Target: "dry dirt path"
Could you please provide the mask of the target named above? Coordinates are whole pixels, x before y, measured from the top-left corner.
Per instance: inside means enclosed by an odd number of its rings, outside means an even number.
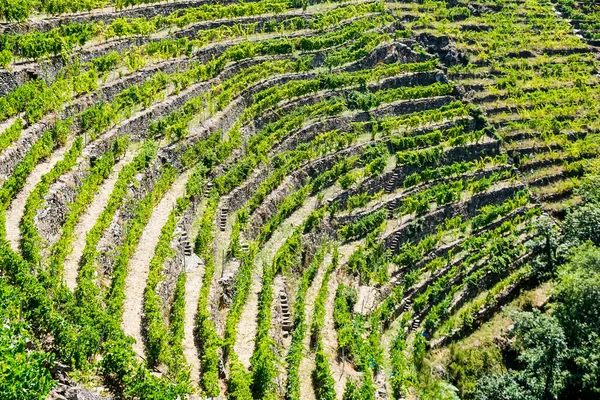
[[[53,152],[51,156],[45,160],[37,164],[27,178],[23,187],[17,194],[6,211],[6,238],[9,242],[11,247],[15,252],[19,252],[21,234],[19,226],[21,220],[24,214],[24,207],[27,200],[34,188],[41,180],[42,176],[50,172],[56,163],[61,160],[66,152],[72,145],[74,139],[72,136],[64,146]]]
[[[204,266],[200,265],[192,271],[187,273],[185,289],[185,302],[184,337],[182,342],[184,355],[191,368],[191,382],[198,382],[200,378],[199,353],[195,343],[195,337],[194,332],[200,291],[204,274]]]
[[[73,251],[67,256],[64,266],[64,278],[68,287],[72,290],[76,289],[79,263],[85,246],[87,233],[91,230],[100,215],[108,203],[120,172],[124,166],[131,162],[135,155],[136,151],[128,151],[125,155],[114,167],[108,178],[103,182],[89,207],[88,207],[76,226],[73,244]]]
[[[204,264],[199,264],[196,268],[191,271],[187,272],[185,291],[184,335],[182,343],[184,356],[189,366],[191,367],[190,376],[192,383],[197,383],[200,378],[200,363],[198,349],[196,345],[194,332],[196,327],[196,317],[200,292],[205,271]],[[200,220],[204,212],[206,204],[204,199],[197,209],[194,218],[194,222],[192,225],[191,243],[194,243],[198,232],[196,222]]]
[[[322,284],[326,269],[329,267],[333,256],[329,253],[325,256],[324,260],[307,292],[305,299],[305,322],[306,330],[303,342],[304,351],[299,368],[300,390],[300,398],[308,400],[316,400],[315,394],[313,388],[311,375],[315,368],[315,363],[314,354],[310,349],[310,328],[314,314],[315,301]]]
[[[149,265],[158,242],[161,230],[167,220],[176,200],[185,193],[185,185],[191,172],[190,170],[178,176],[173,184],[155,208],[142,234],[134,254],[129,264],[129,271],[126,278],[124,308],[122,321],[125,334],[133,337],[136,341],[132,346],[138,356],[144,356],[144,344],[142,336],[142,324],[144,291],[149,273]]]

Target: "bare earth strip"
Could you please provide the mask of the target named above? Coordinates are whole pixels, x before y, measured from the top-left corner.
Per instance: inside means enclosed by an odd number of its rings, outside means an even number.
[[[72,252],[68,256],[65,261],[64,268],[64,276],[67,286],[72,290],[76,289],[79,262],[85,246],[87,233],[89,232],[108,203],[115,184],[116,184],[121,169],[131,161],[135,155],[135,152],[128,152],[115,166],[109,177],[105,180],[94,197],[94,199],[76,226]]]
[[[196,327],[196,319],[200,292],[205,271],[203,263],[187,273],[185,291],[185,306],[184,329],[184,337],[182,343],[184,356],[188,364],[191,368],[191,379],[192,383],[198,382],[200,377],[200,363],[198,349],[196,345],[194,332]],[[200,220],[205,210],[206,203],[204,200],[196,210],[194,221]],[[197,233],[194,225],[192,228],[192,237],[196,237]],[[192,239],[192,244],[196,241]]]
[[[184,355],[188,363],[191,367],[191,382],[198,382],[200,377],[199,362],[199,355],[194,338],[195,338],[194,331],[200,291],[202,285],[202,281],[204,273],[204,267],[201,265],[192,271],[187,273],[185,291],[185,302],[186,306],[185,313],[183,347]]]
[[[138,356],[144,356],[144,344],[142,334],[143,298],[149,271],[149,266],[159,239],[160,233],[177,199],[184,194],[186,183],[191,170],[189,170],[179,176],[154,210],[150,219],[143,232],[133,257],[130,262],[125,285],[125,296],[123,318],[123,329],[126,334],[133,337],[136,341],[132,347]]]
[[[42,177],[52,169],[56,163],[62,159],[65,153],[71,146],[74,138],[70,138],[64,146],[53,152],[49,158],[37,164],[27,178],[24,185],[10,205],[6,212],[6,238],[9,242],[11,247],[15,252],[19,252],[21,234],[19,226],[21,220],[24,214],[24,206],[29,196],[35,187],[40,181]]]

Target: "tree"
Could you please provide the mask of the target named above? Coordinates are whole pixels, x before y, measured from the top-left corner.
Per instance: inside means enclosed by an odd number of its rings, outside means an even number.
[[[500,349],[496,346],[490,340],[477,347],[465,347],[454,344],[449,347],[450,355],[450,359],[447,368],[448,374],[451,381],[459,390],[460,397],[467,398],[465,396],[474,392],[477,386],[478,379],[484,375],[503,372],[502,361],[502,355]]]
[[[545,215],[536,220],[533,226],[537,233],[535,236],[527,245],[537,256],[533,262],[533,264],[539,276],[546,277],[555,273],[557,263],[560,262],[558,252],[560,241],[558,228],[555,222],[550,218]]]
[[[590,175],[584,178],[580,186],[576,191],[577,195],[582,197],[585,203],[591,203],[600,204],[600,175]]]
[[[440,379],[436,379],[432,384],[428,385],[425,391],[418,396],[422,399],[439,400],[461,400],[457,393],[458,389],[452,385]]]
[[[571,245],[576,245],[589,240],[597,246],[600,246],[600,175],[587,177],[575,193],[583,199],[583,204],[575,208],[566,216],[563,229],[565,236],[565,241]]]
[[[528,398],[521,387],[512,374],[495,374],[491,375],[486,375],[478,381],[477,390],[474,397],[475,400],[524,400]]]
[[[556,399],[563,389],[566,372],[564,368],[564,362],[567,355],[567,346],[564,332],[557,319],[542,313],[537,311],[520,313],[516,318],[514,332],[516,339],[514,348],[523,350],[517,359],[525,368],[517,374],[525,388],[537,399],[546,400]]]
[[[478,381],[475,399],[508,400],[551,400],[558,399],[564,388],[567,375],[565,364],[568,352],[565,334],[557,318],[537,311],[531,312],[525,312],[517,313],[514,317],[514,328],[511,334],[515,339],[511,349],[517,352],[516,364],[518,368],[503,374],[494,374],[485,376]]]
[[[600,391],[600,310],[597,305],[600,298],[600,248],[586,244],[575,249],[573,258],[561,271],[559,275],[559,282],[553,295],[557,304],[554,313],[564,330],[569,348],[569,366],[570,374],[567,384],[567,392],[583,394],[581,398],[592,398],[597,396]]]
[[[570,212],[565,219],[563,229],[566,241],[577,244],[588,240],[600,247],[600,203],[588,203],[577,208]]]

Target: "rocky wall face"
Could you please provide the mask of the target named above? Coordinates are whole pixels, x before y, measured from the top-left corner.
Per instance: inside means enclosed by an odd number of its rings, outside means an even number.
[[[398,63],[402,64],[423,62],[427,60],[427,56],[423,54],[415,52],[409,45],[401,42],[396,42],[383,46],[379,46],[375,51],[370,54],[358,65],[361,67],[356,69],[362,69],[373,68],[380,64],[391,64]]]
[[[478,329],[483,323],[491,318],[499,310],[518,296],[522,291],[534,288],[537,282],[536,278],[532,276],[530,278],[523,279],[508,287],[502,292],[495,297],[493,306],[484,305],[474,316],[473,321],[468,325],[464,324],[447,335],[442,336],[431,342],[431,348],[438,348],[464,337]]]
[[[339,152],[310,162],[299,168],[282,182],[277,189],[271,192],[258,209],[254,212],[249,221],[244,235],[246,239],[253,240],[257,237],[260,231],[260,227],[268,221],[277,211],[280,204],[293,192],[299,189],[307,183],[310,179],[332,168],[335,163],[346,158],[361,154],[365,145],[364,144],[347,148]]]
[[[451,66],[468,63],[467,57],[456,50],[455,43],[447,36],[443,36],[435,35],[431,33],[423,32],[416,36],[415,40],[422,46],[425,48],[428,53],[437,55],[442,63],[446,66]]]
[[[241,95],[244,101],[236,100],[225,109],[214,116],[201,125],[191,129],[185,142],[171,145],[161,150],[161,158],[172,164],[179,170],[185,168],[181,162],[181,157],[188,148],[219,130],[227,131],[241,115],[254,95],[264,89],[277,85],[281,85],[292,80],[318,77],[316,73],[308,72],[301,74],[285,74],[259,83],[244,91]],[[254,120],[252,129],[245,130],[246,134],[250,134],[262,129],[265,125],[278,119],[281,114],[292,111],[301,106],[313,104],[323,100],[330,99],[341,94],[350,92],[351,90],[341,91],[328,91],[314,95],[305,96],[293,101],[280,104],[278,108],[265,113]],[[436,76],[428,73],[417,73],[399,78],[382,79],[382,83],[391,87],[405,83],[416,85],[432,81]],[[235,75],[240,69],[248,67],[261,61],[277,59],[287,59],[283,56],[274,57],[257,57],[251,60],[244,60],[227,67],[220,76],[223,80]],[[424,107],[425,102],[421,102],[413,108]],[[369,115],[363,112],[364,121],[368,120]],[[347,70],[346,66],[339,71]],[[370,87],[374,91],[375,84]],[[441,100],[436,100],[437,105]],[[407,110],[413,109],[407,106]]]
[[[153,165],[146,169],[144,174],[140,173],[136,175],[133,182],[129,185],[127,193],[125,196],[126,200],[122,206],[118,209],[113,218],[109,227],[104,233],[97,246],[98,252],[98,263],[104,276],[111,276],[116,258],[114,255],[114,250],[120,246],[125,238],[125,229],[127,224],[134,216],[135,207],[137,203],[153,190],[155,183],[159,180],[161,166],[159,162],[155,162]]]
[[[112,101],[116,95],[129,86],[143,82],[155,73],[159,67],[152,67],[127,76],[102,87],[96,92],[78,97],[73,103],[66,105],[59,115],[59,118],[64,119],[71,117],[100,101]],[[56,117],[51,115],[45,117],[41,120],[25,127],[19,139],[12,145],[0,154],[0,177],[4,176],[5,178],[11,175],[16,165],[29,150],[34,142],[48,129],[52,127]],[[174,72],[180,66],[174,63],[171,66]],[[166,72],[171,72],[167,66]],[[102,147],[102,151],[105,151],[106,147]]]
[[[228,195],[226,199],[221,199],[225,206],[229,208],[230,212],[235,211],[241,208],[247,200],[253,196],[260,185],[267,177],[272,170],[262,165],[261,164],[253,173],[246,183],[237,187]]]
[[[288,138],[286,144],[288,148],[292,148],[296,145],[295,141],[303,133],[302,140],[307,139],[319,133],[327,126],[337,127],[342,130],[349,129],[349,122],[359,116],[364,114],[365,118],[369,117],[367,113],[360,113],[356,115],[348,117],[335,117],[325,121],[320,121],[303,128],[298,132],[298,136]],[[251,197],[253,190],[260,185],[260,181],[266,177],[267,172],[261,169],[261,172],[252,176],[246,185],[244,185],[229,196],[225,202],[231,209],[235,210],[242,206],[245,201]],[[306,173],[310,176],[315,176],[323,172],[333,165],[329,159],[326,161],[319,160],[310,163],[304,168]],[[367,182],[373,186],[370,190],[379,191],[386,180],[386,177],[378,177]],[[272,214],[259,209],[256,214],[260,215],[259,219],[263,219]],[[403,172],[406,176],[413,172],[415,169],[407,170]],[[422,102],[415,106],[419,109],[427,102]],[[414,109],[412,105],[406,108],[410,111]],[[396,112],[400,112],[397,109],[403,107],[396,107]],[[435,100],[436,105],[438,100]],[[357,149],[358,153],[361,150]]]
[[[409,241],[417,242],[422,239],[427,235],[433,233],[436,227],[441,224],[447,219],[460,215],[465,219],[474,217],[479,209],[485,205],[494,204],[500,204],[512,196],[519,190],[524,188],[524,185],[520,184],[519,185],[502,187],[496,190],[491,191],[474,195],[469,200],[457,203],[453,203],[442,207],[437,208],[412,222],[404,225],[388,236],[383,239],[385,248],[391,249],[393,253],[403,244]],[[397,238],[397,243],[393,246],[394,238]]]
[[[215,4],[210,0],[186,0],[188,1],[165,2],[157,2],[154,4],[145,4],[119,10],[110,7],[84,12],[72,13],[56,16],[49,16],[46,18],[30,21],[26,24],[0,23],[0,31],[7,33],[19,33],[21,34],[33,31],[45,32],[66,24],[79,24],[92,22],[96,23],[103,22],[106,24],[118,18],[144,18],[148,19],[160,15],[168,15],[174,12],[188,8],[201,6],[207,4]],[[219,0],[219,3],[224,5],[236,3],[234,0]]]
[[[15,88],[36,77],[33,73],[29,73],[28,71],[24,70],[18,71],[20,72],[15,72],[3,69],[0,69],[0,96],[5,96],[11,91],[15,89]]]
[[[47,129],[51,128],[52,124],[48,121],[41,121],[30,128],[26,128],[22,133],[20,138],[12,145],[3,151],[0,155],[0,179],[4,180],[11,176],[15,167],[18,163],[27,153],[33,144],[42,134]]]
[[[180,274],[183,272],[186,265],[185,257],[183,253],[183,246],[180,240],[181,233],[185,231],[191,242],[192,237],[191,232],[195,215],[202,198],[201,197],[192,199],[191,204],[177,222],[177,226],[171,243],[171,247],[175,252],[174,256],[166,260],[162,272],[163,280],[158,283],[156,291],[162,300],[164,318],[168,318],[173,300],[176,284]]]
[[[425,86],[433,84],[439,81],[440,74],[443,75],[440,71],[427,71],[425,72],[410,72],[382,79],[378,82],[371,83],[367,85],[367,89],[372,92],[380,90],[393,89],[403,87]]]
[[[255,129],[259,130],[263,128],[268,124],[277,120],[281,114],[291,112],[299,107],[313,105],[322,101],[331,100],[337,97],[342,97],[347,98],[351,93],[361,89],[358,87],[347,88],[332,90],[325,90],[312,94],[297,98],[292,101],[284,102],[276,109],[267,112],[255,119]],[[372,92],[379,90],[425,85],[429,85],[435,83],[438,72],[420,72],[404,74],[400,76],[381,79],[379,82],[369,84],[366,89]],[[437,107],[440,104],[446,104],[447,99],[439,98],[431,98],[406,101],[399,101],[391,105],[384,106],[372,111],[380,116],[396,112],[396,115],[426,110]],[[367,112],[362,112],[353,120],[356,122],[365,122],[371,119],[372,115]],[[317,77],[317,74],[311,74],[313,79]]]
[[[0,95],[4,96],[13,89],[33,78],[42,78],[47,84],[51,84],[56,78],[61,70],[72,61],[61,56],[50,56],[46,59],[32,62],[23,60],[13,63],[13,70],[0,70],[5,77],[0,86]],[[137,46],[141,46],[153,42],[159,42],[165,38],[161,35],[145,36],[118,38],[113,38],[99,45],[85,46],[76,52],[77,60],[84,63],[113,51],[123,53]],[[176,39],[187,37],[194,38],[202,31],[216,28],[220,26],[232,26],[239,23],[256,23],[255,33],[259,33],[266,24],[273,20],[280,21],[286,19],[286,15],[276,16],[259,16],[243,17],[231,20],[211,21],[204,21],[193,24],[189,27],[177,30],[167,36]],[[190,57],[175,59],[164,62],[164,68],[168,69],[178,65],[183,68],[193,60],[204,64],[220,56],[230,47],[247,39],[237,39],[225,44],[221,43],[210,44],[198,50]],[[307,37],[316,36],[318,32],[299,32],[290,34],[290,36],[300,36]],[[293,15],[308,20],[312,18],[308,15]],[[257,41],[261,39],[253,39]],[[278,57],[274,55],[270,57]]]
[[[44,198],[46,206],[38,210],[35,221],[39,234],[50,246],[57,241],[62,233],[62,227],[70,210],[69,204],[76,200],[78,189],[87,175],[87,163],[83,163],[76,166],[72,172],[63,175],[54,183],[50,185],[48,194]]]
[[[472,299],[477,296],[478,292],[475,288],[490,288],[501,279],[505,278],[510,273],[522,267],[524,263],[528,261],[532,256],[528,254],[512,262],[510,266],[506,272],[501,274],[493,273],[488,273],[479,281],[477,286],[475,287],[468,285],[466,289],[458,294],[454,299],[448,309],[448,314],[451,315]]]
[[[348,200],[350,197],[360,193],[365,193],[372,195],[383,190],[386,183],[393,181],[392,189],[395,189],[404,182],[406,178],[421,168],[409,165],[398,166],[392,171],[376,176],[372,176],[361,182],[357,188],[347,190],[333,198],[330,202],[336,202],[341,210],[346,209]],[[494,156],[498,154],[498,143],[492,142],[487,142],[483,144],[474,144],[458,148],[453,152],[454,148],[446,151],[443,161],[449,164],[460,161],[468,161],[480,158],[486,156]],[[336,220],[344,224],[352,222],[361,217],[363,213],[356,213],[337,216]],[[397,174],[397,179],[394,178],[394,174]],[[432,127],[432,131],[436,129]]]

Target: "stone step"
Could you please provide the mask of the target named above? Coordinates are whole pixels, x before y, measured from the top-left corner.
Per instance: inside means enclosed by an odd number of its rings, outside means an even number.
[[[399,237],[398,236],[394,236],[391,242],[391,246],[390,247],[393,253],[396,249],[397,249],[399,241]]]
[[[221,209],[221,213],[219,219],[220,223],[220,227],[222,231],[224,231],[227,223],[227,220],[229,209],[228,207],[224,207]]]
[[[399,172],[395,170],[392,174],[392,176],[389,180],[385,182],[384,187],[385,191],[389,193],[392,192],[395,187],[396,187],[399,176]]]
[[[189,240],[189,238],[186,231],[184,229],[179,236],[179,242],[183,249],[183,252],[184,256],[191,256],[193,253],[193,249]]]

